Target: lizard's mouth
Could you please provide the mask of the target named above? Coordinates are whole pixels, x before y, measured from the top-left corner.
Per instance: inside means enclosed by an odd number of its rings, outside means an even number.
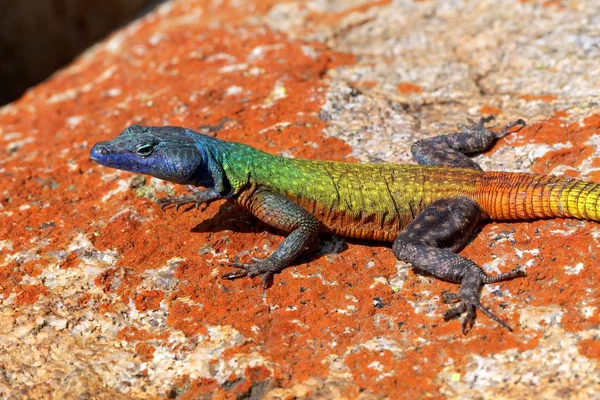
[[[109,142],[100,142],[94,145],[90,151],[90,159],[94,162],[103,166],[109,167],[132,172],[152,174],[154,177],[153,171],[144,160],[137,157],[133,154],[126,151],[122,152],[112,147],[109,140]]]

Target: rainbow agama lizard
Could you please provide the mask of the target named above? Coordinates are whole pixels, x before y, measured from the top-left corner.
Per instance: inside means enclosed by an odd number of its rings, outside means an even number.
[[[478,223],[483,220],[524,220],[553,217],[569,217],[600,220],[599,185],[569,178],[509,172],[484,172],[467,154],[485,151],[514,127],[526,125],[523,120],[514,121],[498,132],[487,129],[485,125],[492,118],[483,118],[478,122],[462,127],[460,132],[421,140],[412,145],[412,153],[418,165],[364,164],[295,159],[272,155],[243,144],[224,141],[180,127],[164,127],[130,126],[114,139],[96,144],[91,151],[92,160],[105,166],[146,174],[180,184],[205,187],[186,196],[158,199],[160,206],[209,203],[220,198],[236,202],[265,223],[289,233],[281,245],[266,259],[255,259],[250,263],[234,263],[239,270],[222,275],[226,279],[261,276],[265,288],[271,283],[274,275],[292,264],[298,256],[314,246],[319,232],[328,231],[344,236],[393,242],[392,249],[398,259],[411,264],[414,268],[444,280],[460,284],[459,293],[445,296],[444,301],[459,303],[443,315],[446,321],[467,312],[462,326],[465,333],[473,326],[477,309],[510,331],[509,325],[480,303],[480,290],[484,285],[524,276],[520,268],[493,276],[488,275],[472,261],[456,254],[463,247]]]

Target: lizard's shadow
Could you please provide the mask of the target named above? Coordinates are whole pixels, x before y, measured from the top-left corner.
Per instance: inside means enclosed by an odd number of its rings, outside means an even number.
[[[276,230],[263,223],[257,219],[250,213],[238,206],[228,202],[226,202],[220,205],[218,212],[211,217],[204,220],[191,229],[191,232],[198,233],[215,233],[227,230],[240,233],[257,233],[266,229],[275,232]],[[194,207],[188,209],[193,212]]]
[[[190,230],[194,233],[215,233],[227,230],[239,233],[260,233],[266,231],[273,235],[286,236],[287,233],[263,223],[249,212],[235,204],[226,202],[221,204],[216,214],[211,217],[204,220]],[[334,234],[326,233],[319,234],[318,242],[314,251],[303,253],[292,265],[309,262],[320,258],[325,255],[334,253],[339,254],[349,249],[347,243],[358,244],[368,246],[383,246],[390,247],[391,252],[391,243],[351,238],[342,238]],[[477,237],[485,223],[480,223],[473,231],[469,238],[460,250],[469,245]],[[415,268],[415,272],[427,276],[431,275]]]
[[[253,233],[257,234],[266,231],[271,234],[285,237],[288,233],[270,226],[262,222],[249,212],[235,204],[224,202],[219,208],[216,214],[211,217],[204,220],[190,230],[194,233],[215,233],[227,230],[239,233]],[[332,234],[324,233],[320,235],[314,251],[310,251],[301,255],[292,265],[309,262],[320,258],[325,255],[333,253],[341,253],[347,250],[346,240]]]

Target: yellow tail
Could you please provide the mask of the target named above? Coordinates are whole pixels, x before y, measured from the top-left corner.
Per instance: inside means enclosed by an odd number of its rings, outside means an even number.
[[[486,172],[477,177],[474,199],[493,220],[517,220],[556,217],[567,217],[600,221],[600,205],[598,201],[600,197],[600,184],[588,183],[577,179],[551,176],[520,173],[498,172]]]

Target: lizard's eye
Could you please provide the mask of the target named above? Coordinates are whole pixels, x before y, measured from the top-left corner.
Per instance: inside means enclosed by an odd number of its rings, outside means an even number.
[[[147,157],[149,156],[153,153],[154,147],[152,144],[143,144],[136,149],[136,154],[143,157]]]

